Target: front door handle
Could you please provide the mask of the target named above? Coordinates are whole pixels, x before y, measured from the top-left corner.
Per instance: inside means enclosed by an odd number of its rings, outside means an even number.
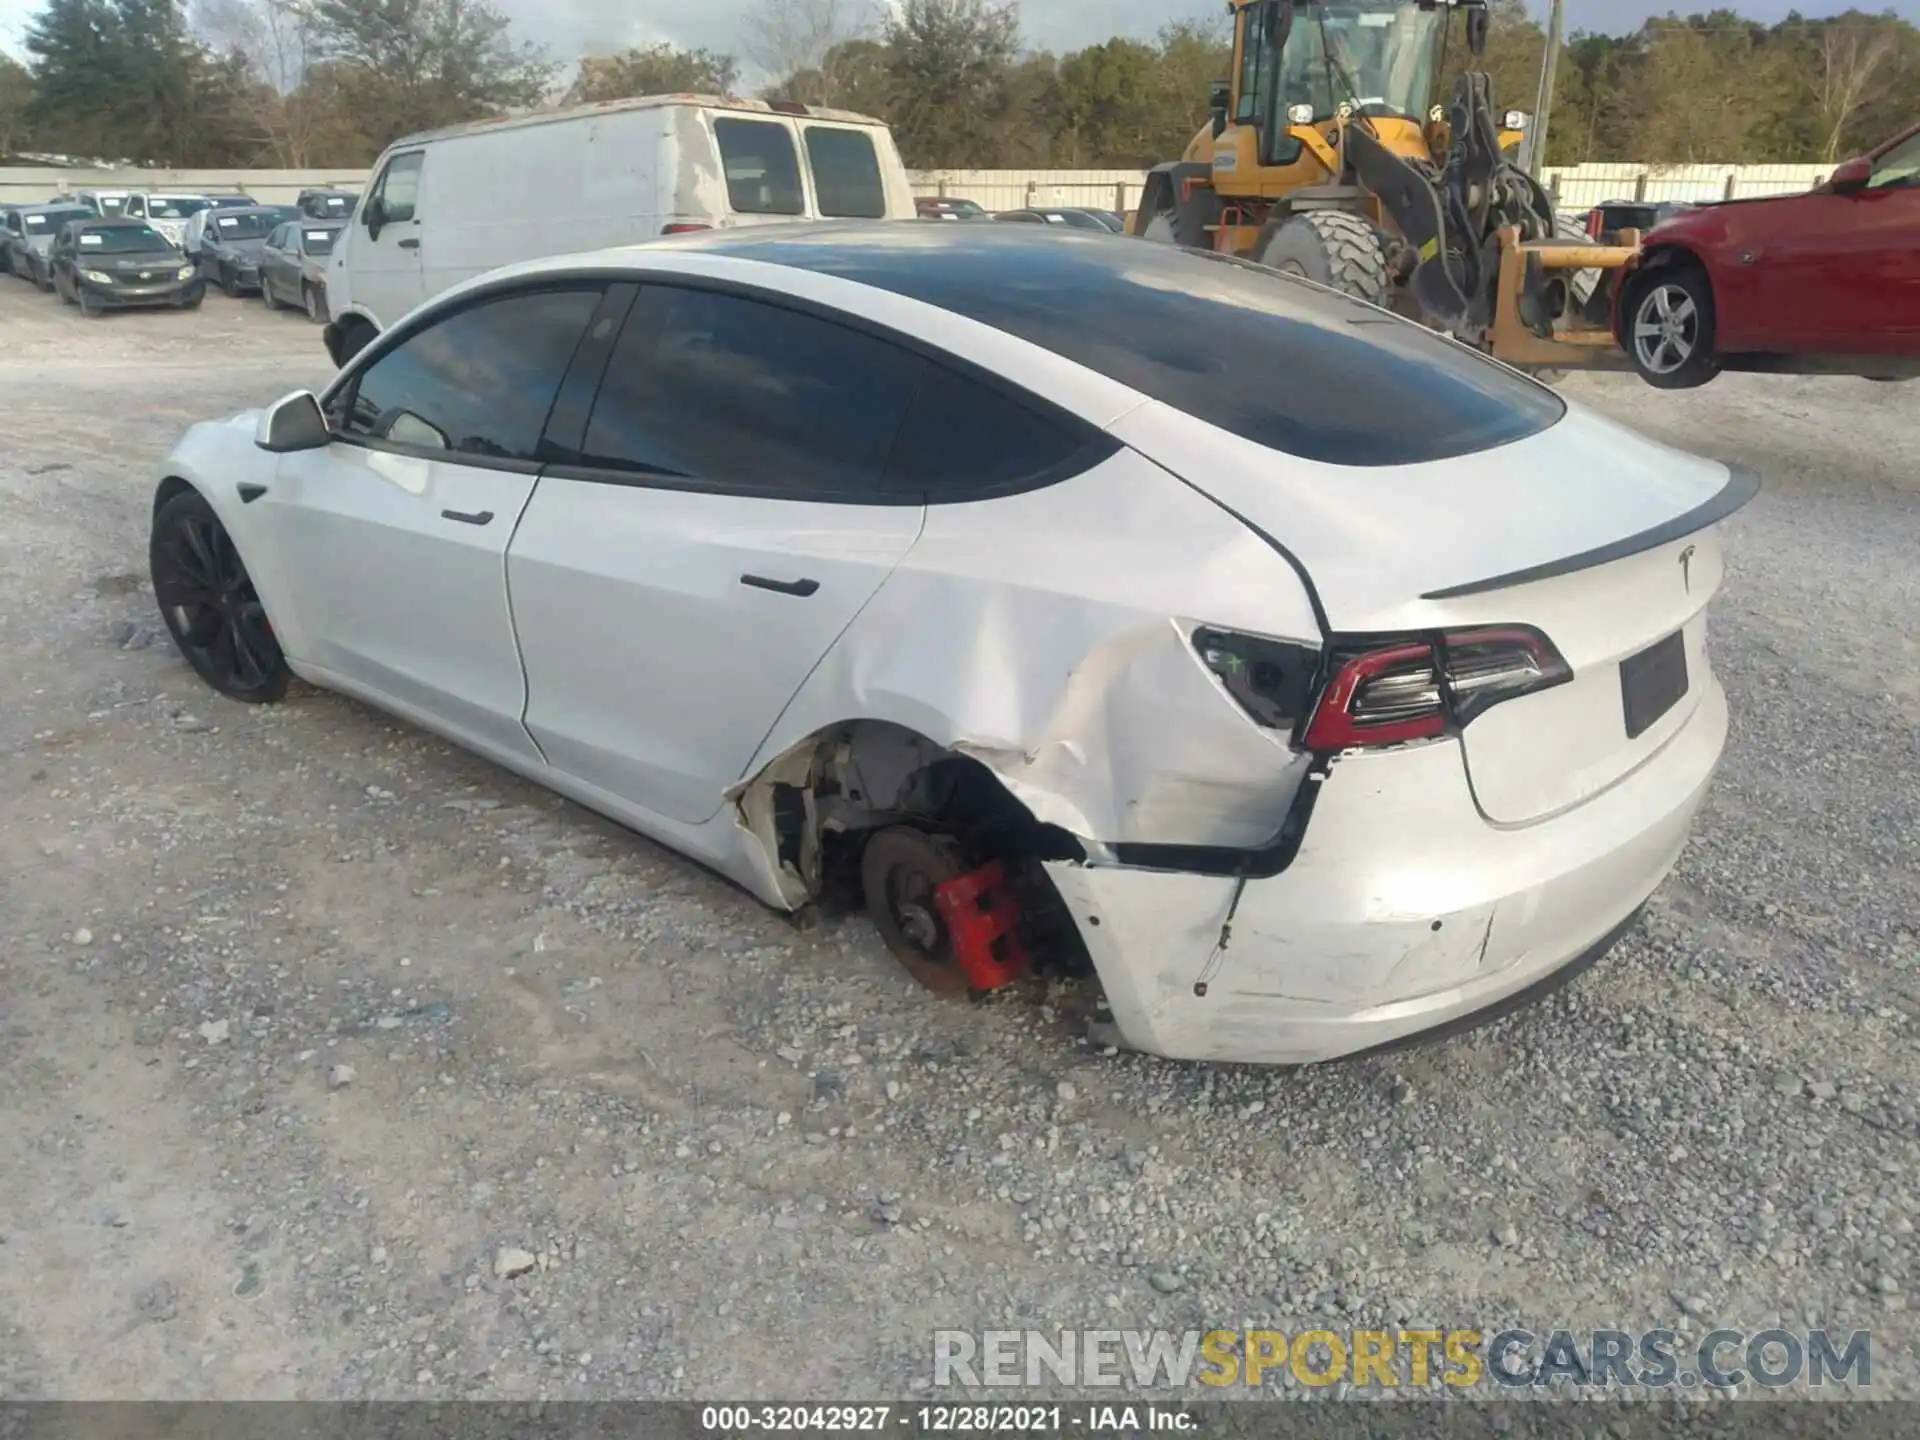
[[[819,588],[819,582],[811,578],[783,581],[752,574],[743,574],[740,578],[740,584],[803,598],[813,595]]]
[[[417,237],[401,239],[398,243],[398,248],[413,249],[418,249],[420,245],[420,241]]]
[[[491,522],[495,513],[489,510],[469,513],[444,508],[441,514],[443,518],[471,525],[483,526]]]

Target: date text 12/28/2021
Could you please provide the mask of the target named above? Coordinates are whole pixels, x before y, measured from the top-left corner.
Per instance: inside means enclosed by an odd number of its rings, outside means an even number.
[[[1082,1433],[1132,1434],[1147,1431],[1188,1434],[1197,1428],[1197,1417],[1178,1404],[1101,1403],[1093,1404],[938,1404],[914,1406],[873,1404],[757,1405],[741,1404],[703,1406],[700,1413],[700,1430],[712,1435],[742,1435],[762,1433],[833,1434],[864,1432],[914,1435]]]

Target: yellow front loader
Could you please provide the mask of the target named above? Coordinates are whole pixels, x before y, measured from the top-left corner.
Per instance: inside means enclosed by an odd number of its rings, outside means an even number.
[[[1486,0],[1231,0],[1235,23],[1233,75],[1213,88],[1210,121],[1178,161],[1154,167],[1128,230],[1145,238],[1216,250],[1302,275],[1442,329],[1515,365],[1532,369],[1629,368],[1612,332],[1613,295],[1637,253],[1635,244],[1596,246],[1573,226],[1558,223],[1546,191],[1513,158],[1529,119],[1520,111],[1494,112],[1488,78],[1477,71],[1459,77],[1450,106],[1429,105],[1457,10],[1464,11],[1465,42],[1474,56],[1483,52],[1488,25]]]

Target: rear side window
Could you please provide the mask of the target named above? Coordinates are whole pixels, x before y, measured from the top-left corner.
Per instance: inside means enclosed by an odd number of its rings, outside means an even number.
[[[891,490],[924,492],[929,500],[969,498],[983,490],[1017,486],[1062,465],[1085,448],[1082,436],[1009,397],[963,375],[931,364],[892,454],[886,477]]]
[[[884,185],[873,139],[868,133],[854,130],[807,126],[804,133],[821,216],[829,217],[884,218],[887,212]]]
[[[923,231],[826,235],[777,240],[745,234],[714,250],[839,275],[935,305],[1015,335],[1243,438],[1290,455],[1345,466],[1412,465],[1480,451],[1536,433],[1559,421],[1566,408],[1554,392],[1438,334],[1338,293],[1245,262],[1159,245],[1117,245],[1060,228],[1043,239],[1017,226],[985,225],[943,229],[937,255],[928,252]]]
[[[528,293],[479,302],[412,334],[375,361],[355,380],[353,398],[344,427],[347,434],[423,450],[524,461],[534,460],[546,419],[569,363],[601,296],[598,288]]]
[[[712,123],[723,166],[731,208],[737,213],[798,215],[804,212],[804,196],[792,136],[785,126],[775,122],[718,116]]]
[[[889,343],[815,317],[732,294],[651,286],[642,291],[610,359],[587,429],[583,465],[711,488],[764,494],[876,498],[888,455],[919,385],[925,361]]]

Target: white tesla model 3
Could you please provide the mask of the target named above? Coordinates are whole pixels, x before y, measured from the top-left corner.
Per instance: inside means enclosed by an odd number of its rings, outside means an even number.
[[[1728,708],[1705,651],[1705,612],[1722,578],[1720,523],[1758,488],[1752,474],[1659,446],[1460,346],[1372,307],[1255,266],[1091,233],[885,225],[739,232],[524,264],[444,293],[365,349],[324,391],[190,430],[162,466],[151,541],[155,595],[181,652],[211,686],[240,701],[280,699],[291,673],[403,716],[719,869],[771,906],[797,909],[844,879],[859,886],[892,952],[933,988],[987,987],[1033,958],[1096,971],[1123,1044],[1173,1057],[1292,1062],[1336,1057],[1510,1008],[1605,951],[1673,865],[1723,748]]]

